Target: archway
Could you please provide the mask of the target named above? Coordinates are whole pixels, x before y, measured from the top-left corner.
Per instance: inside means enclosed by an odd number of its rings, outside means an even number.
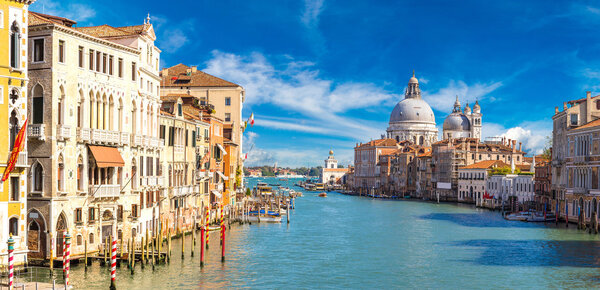
[[[28,258],[42,259],[46,259],[47,245],[47,240],[46,227],[45,222],[41,214],[36,209],[32,209],[27,215],[28,229],[27,235],[28,249]]]
[[[56,252],[55,250],[57,257],[64,255],[63,254],[63,245],[62,247],[64,235],[66,233],[67,229],[67,223],[66,218],[64,213],[65,212],[61,213],[58,219],[56,227]]]

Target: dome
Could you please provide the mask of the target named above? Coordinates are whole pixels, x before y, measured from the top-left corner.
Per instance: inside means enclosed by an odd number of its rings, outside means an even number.
[[[468,103],[467,103],[464,110],[465,114],[470,114],[471,112],[471,108],[470,108]]]
[[[396,105],[391,114],[390,123],[401,122],[411,122],[430,123],[435,125],[435,117],[433,112],[430,106],[425,101],[421,99],[412,98],[408,98],[401,101]]]
[[[480,106],[478,102],[478,100],[477,100],[473,108],[473,112],[476,113],[480,113],[480,109],[481,110]]]
[[[333,155],[334,154],[333,150],[330,150],[329,153],[329,155]]]
[[[418,84],[418,80],[415,76],[415,73],[413,69],[413,73],[412,76],[409,80],[409,84],[414,83]]]
[[[446,131],[470,131],[470,124],[469,120],[465,115],[458,113],[453,113],[449,115],[448,115],[445,120],[443,124],[443,130]]]

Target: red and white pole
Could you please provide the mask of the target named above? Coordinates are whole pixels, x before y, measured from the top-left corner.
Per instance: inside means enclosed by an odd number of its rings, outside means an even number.
[[[11,235],[9,236],[8,243],[8,255],[9,275],[9,290],[13,290],[13,284],[14,276],[13,278],[14,272],[14,246],[15,242]]]
[[[64,254],[65,258],[65,262],[63,262],[63,264],[65,268],[65,284],[67,288],[69,284],[70,259],[70,253],[71,237],[69,233],[67,232],[68,233],[64,236],[65,246],[65,252]]]
[[[115,284],[116,272],[116,261],[117,243],[116,236],[114,236],[112,242],[111,261],[111,281],[110,288],[111,290],[115,290],[116,288]]]
[[[205,231],[206,229],[205,244],[206,245],[205,247],[208,251],[209,247],[209,231],[210,215],[210,211],[208,205],[206,208],[206,214]]]
[[[204,265],[204,258],[205,248],[204,250],[205,244],[204,246],[205,240],[205,226],[201,226],[201,234],[200,232],[201,238],[201,245],[200,262],[200,266],[203,267]]]
[[[225,262],[225,224],[221,225],[221,229],[222,249],[222,257],[221,261],[224,262]]]
[[[63,253],[62,257],[63,277],[64,280],[66,269],[66,233],[63,232],[62,247]]]

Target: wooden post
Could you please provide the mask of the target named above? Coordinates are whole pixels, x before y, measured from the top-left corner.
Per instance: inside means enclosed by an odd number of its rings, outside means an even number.
[[[210,213],[208,205],[206,208],[206,216],[205,229],[206,233],[205,240],[206,245],[205,246],[206,250],[210,249],[209,248],[209,227],[210,221],[209,223]]]
[[[49,263],[50,271],[50,277],[54,276],[53,275],[54,257],[54,248],[55,244],[54,240],[53,235],[52,233],[49,234],[51,243],[50,252],[50,258]]]
[[[182,240],[181,241],[181,252],[182,260],[184,259],[185,245],[185,232],[183,232],[181,236]]]
[[[131,237],[129,241],[128,240],[127,259],[127,267],[131,269],[131,257],[132,251],[130,246],[131,244]]]
[[[135,241],[132,237],[131,240],[131,275],[133,275],[134,274],[135,262],[136,257],[135,252],[136,252],[135,247]]]
[[[107,263],[108,255],[109,239],[107,236],[105,239],[104,256],[104,265],[108,264]]]
[[[201,232],[200,230],[201,238],[201,247],[200,252],[201,250],[200,257],[200,266],[203,267],[204,265],[204,251],[205,253],[204,246],[205,238],[204,234],[205,228],[204,226],[201,226]]]
[[[142,235],[140,247],[141,249],[141,268],[144,269],[145,261],[145,255],[144,238]]]
[[[171,260],[171,253],[172,255],[171,248],[171,230],[169,230],[168,233],[168,259],[170,263]]]
[[[225,261],[225,225],[223,225],[221,226],[222,244],[222,258],[221,260],[223,264]]]
[[[155,268],[155,248],[154,241],[153,241],[151,243],[150,241],[150,245],[152,254],[151,265],[152,263],[152,269],[154,272]]]
[[[192,233],[191,231],[192,237],[192,242],[191,253],[191,257],[195,256],[194,255],[194,249],[196,245],[196,233],[195,235],[196,227],[196,221],[194,217],[194,226],[192,228]]]
[[[88,256],[87,245],[88,243],[87,238],[84,243],[84,253],[85,251],[84,258],[84,268],[86,272],[88,268]]]
[[[145,239],[146,237],[145,242],[146,240],[145,247],[146,256],[145,258],[147,264],[149,261],[149,233],[148,228],[146,228],[146,232]]]

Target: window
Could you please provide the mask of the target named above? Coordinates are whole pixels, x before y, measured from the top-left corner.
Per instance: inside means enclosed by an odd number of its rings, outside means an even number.
[[[140,176],[144,176],[144,160],[143,158],[145,157],[141,156],[140,157]]]
[[[78,64],[80,68],[83,68],[84,66],[84,48],[81,46],[79,46],[78,53]]]
[[[165,139],[165,125],[160,125],[159,136],[160,139]]]
[[[160,164],[160,160],[158,157],[156,160],[156,168],[157,176],[162,176],[162,168]]]
[[[96,219],[96,212],[94,207],[90,207],[88,210],[88,222],[94,222]],[[92,238],[92,244],[93,242],[93,236]]]
[[[10,43],[10,64],[11,68],[19,68],[20,45],[20,29],[18,24],[16,21],[12,24],[11,28]]]
[[[94,50],[90,49],[89,52],[89,68],[90,70],[94,70],[94,57],[95,53]]]
[[[134,217],[139,217],[138,212],[138,205],[134,204],[132,206],[132,211],[131,216]]]
[[[109,74],[112,75],[113,75],[113,64],[114,60],[112,55],[110,56],[109,57]]]
[[[136,63],[134,62],[132,62],[132,71],[131,73],[132,81],[136,81],[136,69],[137,71]]]
[[[97,72],[101,72],[102,57],[102,53],[98,51],[96,53],[96,59],[95,57],[96,63],[96,70]]]
[[[231,99],[230,97],[226,97],[225,100],[225,104],[226,106],[230,106],[231,104]]]
[[[76,208],[74,212],[74,216],[76,224],[77,223],[81,223],[83,221],[82,214],[82,208]]]
[[[196,131],[192,131],[192,146],[195,147],[196,147]]]
[[[11,190],[10,195],[11,201],[19,201],[20,187],[20,182],[19,177],[10,177],[10,186]]]
[[[123,207],[122,205],[118,205],[117,212],[117,219],[118,221],[122,221],[123,219],[124,214],[123,211]]]
[[[66,62],[65,61],[65,42],[63,40],[59,40],[58,57],[58,61],[62,63]]]
[[[83,191],[83,164],[79,163],[77,167],[77,188],[79,191]]]
[[[33,96],[32,101],[33,123],[36,124],[42,124],[43,122],[43,88],[38,83],[34,88],[32,92]]]
[[[572,126],[576,126],[578,123],[578,115],[576,114],[571,114],[570,117],[570,123]]]
[[[13,236],[18,236],[18,219],[17,217],[13,217],[9,219],[9,233]]]
[[[33,173],[33,191],[40,192],[44,191],[43,190],[43,170],[42,166],[38,163],[34,166]]]
[[[83,244],[83,239],[82,235],[77,235],[76,242],[77,240],[77,245],[80,246]]]
[[[103,73],[107,73],[107,54],[105,53],[103,53],[102,64],[102,71]]]
[[[231,113],[225,113],[225,122],[230,122],[231,120]]]
[[[118,60],[118,77],[123,77],[123,60],[124,59],[120,58]]]
[[[11,116],[9,120],[9,125],[10,131],[9,133],[10,137],[9,142],[10,150],[12,151],[16,139],[19,131],[20,129],[18,122],[17,116],[15,111],[12,111]]]
[[[181,116],[182,116],[182,104],[178,104],[178,115]]]
[[[36,62],[43,62],[44,60],[44,39],[42,38],[38,39],[34,39],[33,42],[33,61]]]

